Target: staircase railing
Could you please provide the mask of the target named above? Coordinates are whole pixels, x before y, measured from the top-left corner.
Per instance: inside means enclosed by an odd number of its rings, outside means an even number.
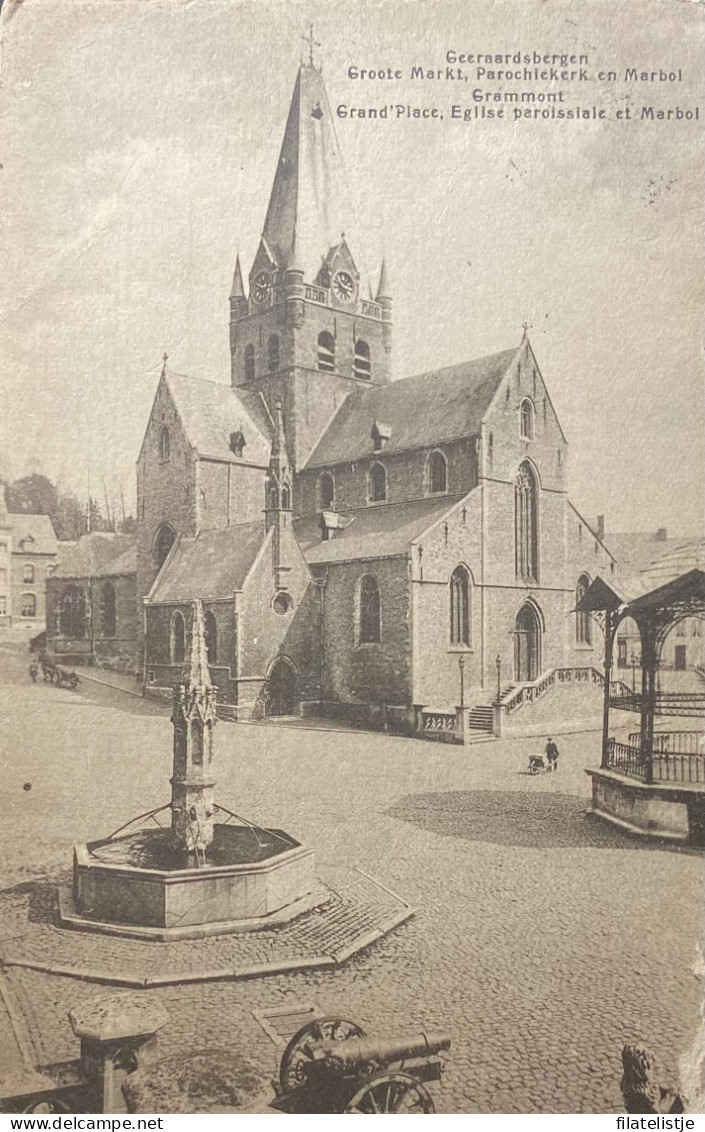
[[[552,688],[569,684],[604,686],[604,676],[600,671],[590,665],[580,667],[560,667],[548,670],[535,680],[518,684],[500,699],[497,704],[506,717],[528,703],[533,703],[544,695]]]

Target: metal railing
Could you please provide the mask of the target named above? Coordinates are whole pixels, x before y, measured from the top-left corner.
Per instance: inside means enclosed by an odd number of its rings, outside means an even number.
[[[705,749],[705,734],[701,731],[690,730],[684,731],[654,732],[652,743],[652,750],[654,755],[663,754],[703,754]],[[641,736],[639,732],[629,734],[628,741],[631,746],[641,746]]]
[[[675,732],[656,735],[652,752],[644,748],[638,735],[630,734],[627,744],[612,738],[608,738],[606,767],[642,781],[663,782],[686,784],[705,784],[705,756],[702,751],[702,737],[696,732]],[[684,737],[694,735],[693,741]],[[673,743],[673,749],[669,749],[669,743]],[[700,738],[700,747],[695,741]]]
[[[705,693],[693,691],[680,693],[666,692],[656,692],[654,698],[654,714],[664,716],[701,717],[705,714]],[[641,712],[644,707],[644,697],[642,693],[629,690],[620,681],[620,686],[617,690],[610,689],[609,705],[620,710]]]

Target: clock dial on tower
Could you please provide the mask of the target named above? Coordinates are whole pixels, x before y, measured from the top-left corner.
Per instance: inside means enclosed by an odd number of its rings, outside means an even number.
[[[266,301],[271,291],[272,285],[272,278],[269,272],[265,271],[260,271],[255,277],[253,283],[253,295],[256,302],[261,304]]]
[[[340,271],[335,274],[332,283],[333,291],[337,299],[346,302],[350,302],[354,299],[356,290],[354,278],[347,271]]]

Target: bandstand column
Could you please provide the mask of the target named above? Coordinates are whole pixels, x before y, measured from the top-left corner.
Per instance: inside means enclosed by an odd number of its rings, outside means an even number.
[[[613,651],[613,646],[616,629],[616,616],[612,610],[607,610],[605,616],[605,639],[604,672],[603,724],[601,768],[608,768],[609,722],[610,694],[611,674]]]
[[[655,627],[651,621],[639,621],[641,641],[642,677],[642,692],[640,738],[641,749],[645,764],[645,783],[653,784],[653,750],[654,722],[656,699],[656,640]]]

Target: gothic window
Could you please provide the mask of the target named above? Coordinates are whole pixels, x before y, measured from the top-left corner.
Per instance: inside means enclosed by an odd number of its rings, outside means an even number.
[[[216,618],[213,612],[209,610],[205,613],[204,619],[205,641],[208,662],[210,666],[217,664],[217,653],[218,639]]]
[[[354,377],[368,380],[371,379],[371,368],[370,349],[368,343],[362,340],[356,340],[354,350]]]
[[[111,638],[116,636],[117,619],[116,598],[116,593],[113,585],[109,581],[103,584],[101,592],[101,618],[102,634],[104,637]]]
[[[381,639],[381,605],[379,585],[375,577],[371,575],[366,575],[361,579],[359,593],[359,613],[358,634],[359,644],[379,643]]]
[[[36,596],[33,594],[22,594],[21,617],[36,617]]]
[[[318,505],[317,510],[324,510],[332,508],[334,504],[334,480],[332,474],[325,472],[320,475],[318,482]]]
[[[430,456],[428,466],[428,478],[429,490],[431,494],[444,493],[447,491],[447,462],[442,452],[435,450]]]
[[[381,463],[375,462],[370,469],[368,480],[368,498],[371,503],[386,501],[387,497],[387,482],[386,471],[384,467]]]
[[[526,581],[538,581],[538,490],[535,474],[529,462],[523,462],[520,467],[514,482],[515,500],[515,540],[516,574]]]
[[[244,369],[245,381],[253,380],[255,376],[255,352],[254,345],[249,344],[245,347],[244,356]]]
[[[159,458],[161,462],[168,462],[170,459],[170,436],[168,427],[164,426],[160,429],[159,438]]]
[[[628,643],[626,638],[617,638],[617,668],[627,668],[628,664],[627,655],[627,651]]]
[[[269,337],[267,354],[268,362],[268,368],[269,372],[274,372],[278,370],[280,366],[280,343],[278,335],[274,334]]]
[[[333,337],[329,332],[323,331],[318,336],[318,350],[317,361],[318,369],[325,372],[335,372],[335,345]]]
[[[290,510],[291,506],[291,494],[289,486],[285,485],[282,489],[281,496],[281,506],[282,510]]]
[[[75,585],[69,585],[65,591],[61,600],[59,615],[59,631],[62,636],[72,639],[81,639],[85,637],[86,631],[86,601],[83,589]]]
[[[471,605],[470,577],[466,567],[458,566],[452,573],[450,583],[450,640],[452,645],[470,645]]]
[[[185,622],[181,613],[177,611],[172,615],[170,626],[170,663],[173,665],[183,664],[185,656]]]
[[[28,584],[33,584],[35,580],[35,572],[34,567],[31,563],[26,563],[23,568],[23,583]]]
[[[575,614],[576,620],[576,642],[580,645],[592,646],[592,620],[591,615],[587,612],[578,612]],[[577,583],[575,595],[575,602],[577,606],[586,592],[590,584],[590,578],[586,575],[581,575]]]
[[[5,595],[0,595],[0,616],[3,616],[7,614],[7,599]]]
[[[167,524],[162,524],[158,529],[155,538],[153,548],[153,557],[155,569],[160,570],[164,563],[173,545],[176,536],[174,530]]]
[[[534,408],[533,404],[529,398],[525,398],[522,402],[520,408],[520,434],[523,439],[534,440]]]

